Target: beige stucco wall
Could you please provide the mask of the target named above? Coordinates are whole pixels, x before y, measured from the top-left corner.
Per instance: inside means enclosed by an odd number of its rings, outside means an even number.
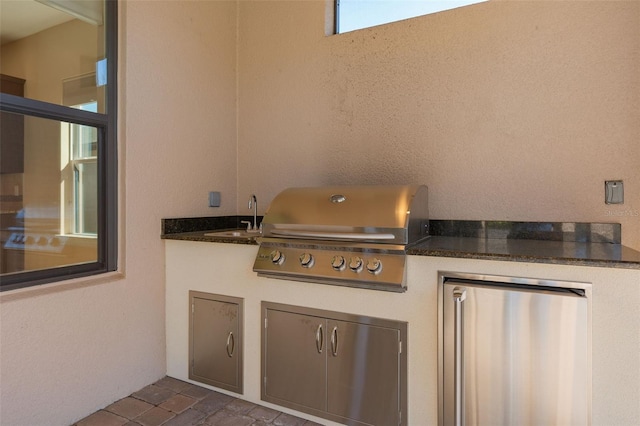
[[[276,193],[288,186],[377,183],[419,183],[429,185],[430,217],[437,219],[621,222],[624,244],[640,250],[640,1],[491,1],[433,15],[335,36],[325,36],[325,3],[321,1],[240,1],[239,65],[238,196],[256,192],[264,210]],[[604,202],[604,180],[624,179],[625,204],[608,206]]]
[[[183,2],[129,1],[120,3],[120,117],[121,274],[111,275],[99,281],[66,282],[33,289],[1,293],[0,301],[0,424],[10,426],[67,425],[157,380],[166,373],[164,311],[164,246],[159,237],[161,218],[197,215],[234,214],[236,210],[235,75],[236,6],[234,2]],[[207,193],[210,189],[222,191],[222,206],[216,209],[207,208]]]

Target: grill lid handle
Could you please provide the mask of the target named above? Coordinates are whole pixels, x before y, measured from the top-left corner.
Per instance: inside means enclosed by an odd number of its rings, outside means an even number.
[[[294,238],[308,238],[317,239],[340,240],[350,241],[365,240],[393,240],[395,236],[389,233],[336,233],[316,231],[278,230],[274,229],[270,234]]]

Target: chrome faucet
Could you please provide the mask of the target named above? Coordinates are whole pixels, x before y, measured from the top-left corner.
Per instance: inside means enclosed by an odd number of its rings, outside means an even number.
[[[251,230],[251,225],[249,222],[247,225],[247,231],[252,232],[259,232],[260,230],[259,226],[257,224],[257,199],[255,194],[252,194],[249,199],[248,203],[248,207],[250,210],[253,206],[253,227]]]

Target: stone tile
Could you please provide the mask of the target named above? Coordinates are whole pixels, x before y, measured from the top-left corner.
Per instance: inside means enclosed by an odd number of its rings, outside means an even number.
[[[253,424],[256,420],[248,416],[240,415],[223,409],[213,414],[205,419],[205,424],[215,426],[249,426]]]
[[[322,426],[321,424],[309,421],[199,386],[167,376],[157,382],[142,389],[79,421],[75,426],[223,426]]]
[[[106,411],[100,410],[88,416],[76,423],[76,426],[121,426],[127,423],[128,419]]]
[[[159,405],[159,407],[177,414],[181,413],[199,401],[195,399],[185,395],[177,394],[170,398]]]
[[[201,399],[209,395],[212,391],[208,389],[188,383],[187,384],[188,386],[179,393],[192,397],[196,399]]]
[[[188,409],[167,422],[162,426],[191,426],[200,425],[206,416],[206,414],[196,410],[192,409]]]
[[[159,387],[168,389],[173,391],[177,393],[180,393],[190,385],[189,383],[167,376],[154,383],[154,385]]]
[[[251,417],[257,420],[264,421],[262,422],[268,423],[275,419],[281,412],[265,407],[261,406],[257,406],[251,410],[248,414]]]
[[[153,405],[141,400],[134,398],[130,397],[126,397],[112,404],[105,408],[105,410],[118,415],[127,419],[131,420],[152,408]]]
[[[282,413],[273,420],[272,424],[276,426],[303,426],[307,420],[301,418],[284,413]]]
[[[163,409],[158,407],[155,407],[133,420],[139,423],[143,426],[158,426],[163,424],[175,416],[175,414]]]
[[[234,399],[225,406],[224,409],[231,412],[238,414],[246,414],[253,409],[257,407],[256,404],[239,399]]]
[[[201,400],[191,407],[206,414],[211,414],[221,409],[236,398],[213,391],[206,397]]]
[[[168,389],[159,387],[152,384],[132,394],[132,396],[138,399],[142,400],[151,404],[156,405],[160,404],[168,399],[176,393]]]

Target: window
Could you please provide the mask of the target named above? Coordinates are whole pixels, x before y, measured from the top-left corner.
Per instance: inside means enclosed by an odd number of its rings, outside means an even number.
[[[62,167],[66,191],[61,192],[61,217],[65,218],[63,229],[66,234],[97,236],[97,216],[98,212],[97,199],[97,161],[98,133],[96,128],[78,124],[70,124],[61,127],[61,164],[68,164],[68,168]],[[63,103],[77,109],[98,113],[98,91],[95,72],[63,82]]]
[[[415,17],[482,2],[487,0],[336,0],[336,33],[342,33]]]
[[[72,222],[73,226],[70,233],[97,236],[97,128],[76,124],[71,124],[70,141],[72,155],[70,161],[73,172]],[[81,109],[88,107],[95,106],[95,102],[77,106]]]
[[[0,100],[2,123],[0,182],[0,287],[2,291],[117,270],[117,206],[116,93],[117,0],[26,0],[18,2],[0,2],[0,11],[3,15],[3,25],[0,30],[2,89]],[[28,16],[34,22],[26,22],[19,17]]]

